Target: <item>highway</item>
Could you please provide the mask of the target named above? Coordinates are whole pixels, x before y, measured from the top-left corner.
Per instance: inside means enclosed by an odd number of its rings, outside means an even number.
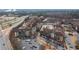
[[[11,30],[19,25],[23,22],[24,22],[24,21],[26,17],[27,16],[23,16],[19,18],[14,19],[17,20],[13,22],[13,20],[9,22],[12,23],[12,26],[4,29],[1,28],[0,31],[0,50],[8,50],[8,49],[12,50],[13,49],[11,43],[9,39],[9,34]],[[7,24],[6,21],[5,24]]]

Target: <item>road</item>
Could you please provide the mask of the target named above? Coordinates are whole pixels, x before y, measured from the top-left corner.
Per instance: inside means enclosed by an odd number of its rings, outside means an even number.
[[[37,41],[40,45],[44,46],[44,48],[45,50],[50,49],[51,51],[51,49],[55,50],[55,47],[52,45],[51,45],[45,41],[45,39],[39,36],[37,36]]]
[[[25,50],[39,50],[40,49],[40,45],[36,42],[36,39],[25,39],[21,40],[21,41],[18,46],[18,49]]]

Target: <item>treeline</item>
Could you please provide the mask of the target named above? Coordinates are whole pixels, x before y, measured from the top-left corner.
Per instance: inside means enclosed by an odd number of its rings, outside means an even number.
[[[38,10],[33,11],[29,10],[31,11],[27,10],[29,11],[25,10],[24,11],[20,10],[22,11],[9,12],[0,12],[0,16],[3,15],[13,14],[16,15],[20,16],[32,14],[31,15],[43,16],[48,17],[46,16],[52,17],[65,18],[79,18],[79,10],[47,10],[41,11],[43,10],[37,11]]]

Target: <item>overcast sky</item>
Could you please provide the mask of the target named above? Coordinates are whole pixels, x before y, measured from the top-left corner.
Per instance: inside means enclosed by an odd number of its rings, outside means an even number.
[[[0,0],[0,9],[75,9],[73,8],[79,9],[79,0]]]

